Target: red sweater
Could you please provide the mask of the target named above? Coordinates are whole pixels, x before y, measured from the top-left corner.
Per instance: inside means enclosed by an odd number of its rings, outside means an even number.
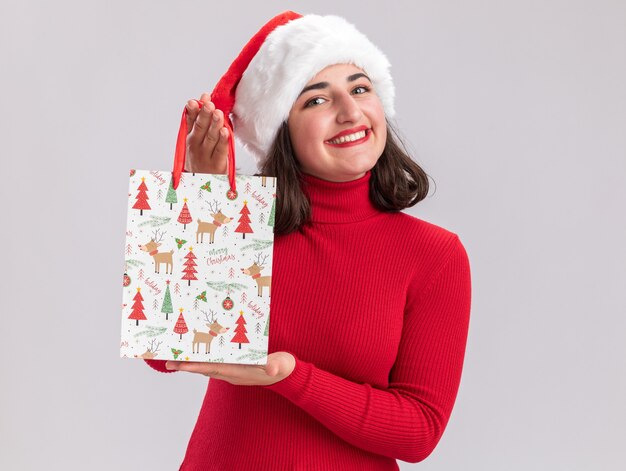
[[[352,182],[332,183],[305,174],[304,187],[312,203],[312,223],[300,232],[275,237],[269,345],[269,352],[286,351],[296,356],[296,367],[290,376],[271,386],[236,386],[219,379],[210,379],[207,391],[181,469],[191,470],[398,470],[396,459],[415,463],[426,458],[437,445],[449,420],[460,382],[469,324],[471,287],[468,257],[456,234],[401,212],[387,213],[379,211],[369,202],[369,174]],[[148,361],[156,369],[166,372],[163,361]]]

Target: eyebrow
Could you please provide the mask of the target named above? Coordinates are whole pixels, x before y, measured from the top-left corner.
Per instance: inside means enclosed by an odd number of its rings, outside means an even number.
[[[319,82],[305,87],[300,93],[299,96],[306,92],[310,90],[317,89],[323,89],[329,87],[329,82]],[[357,73],[347,77],[347,82],[352,82],[362,77],[366,78],[371,84],[371,81],[368,76],[363,73]]]

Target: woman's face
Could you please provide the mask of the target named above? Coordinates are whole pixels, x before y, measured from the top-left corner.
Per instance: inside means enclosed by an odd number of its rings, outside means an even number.
[[[385,117],[382,105],[369,80],[361,69],[351,64],[337,64],[325,68],[309,81],[291,108],[288,119],[289,134],[296,157],[302,168],[303,172],[326,180],[339,182],[352,180],[362,177],[366,172],[374,167],[384,148],[387,134]],[[339,140],[342,135],[348,138]]]

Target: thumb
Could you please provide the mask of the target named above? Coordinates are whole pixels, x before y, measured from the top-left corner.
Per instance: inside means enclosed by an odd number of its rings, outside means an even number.
[[[296,365],[295,359],[293,355],[287,352],[274,352],[268,356],[268,357],[265,369],[267,375],[271,377],[282,376],[289,376],[294,369]]]
[[[279,369],[279,363],[276,358],[268,358],[268,361],[266,365],[266,372],[270,377],[274,377],[278,375]]]

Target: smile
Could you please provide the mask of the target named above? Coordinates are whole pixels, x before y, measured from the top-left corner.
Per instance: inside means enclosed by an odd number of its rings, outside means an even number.
[[[369,130],[364,130],[358,132],[340,137],[336,139],[325,141],[329,145],[345,147],[346,146],[359,144],[366,141],[369,137],[370,133]]]

